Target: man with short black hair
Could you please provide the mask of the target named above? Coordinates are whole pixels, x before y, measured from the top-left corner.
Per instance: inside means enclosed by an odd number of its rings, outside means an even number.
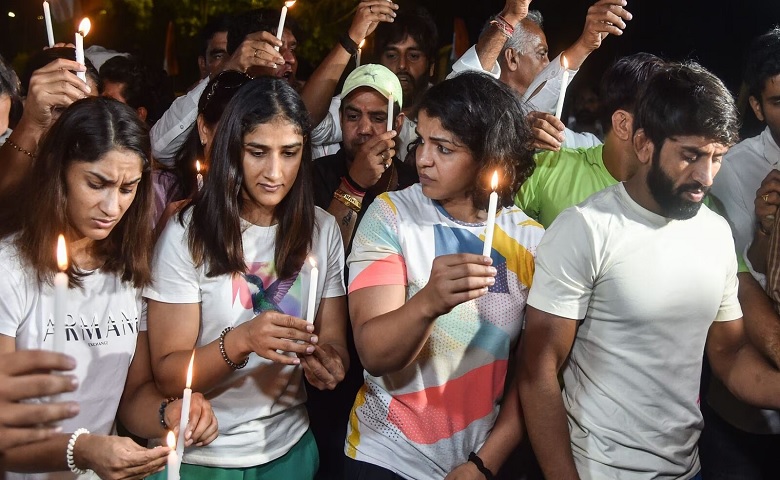
[[[203,28],[200,33],[201,47],[200,53],[197,60],[201,79],[213,75],[221,70],[222,63],[227,60],[227,43],[228,31],[230,27],[230,17],[227,15],[221,15],[211,19]]]
[[[546,232],[537,252],[535,276],[531,287],[520,365],[520,392],[529,438],[547,479],[600,479],[701,478],[697,446],[702,420],[698,402],[702,354],[706,349],[714,374],[745,401],[772,408],[780,408],[780,373],[746,341],[742,313],[737,297],[737,261],[728,223],[701,203],[720,167],[722,156],[737,139],[738,119],[732,96],[718,78],[696,64],[681,64],[666,69],[651,78],[635,109],[633,144],[642,167],[630,180],[608,188],[562,213]],[[561,397],[558,370],[563,370],[564,390]]]

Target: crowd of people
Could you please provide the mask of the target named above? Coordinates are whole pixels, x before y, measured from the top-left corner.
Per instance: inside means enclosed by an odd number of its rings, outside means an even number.
[[[184,479],[630,479],[762,480],[779,477],[780,417],[780,26],[753,40],[743,75],[752,115],[767,126],[759,136],[741,139],[735,98],[716,75],[691,60],[673,61],[642,52],[616,59],[600,78],[598,105],[580,108],[590,131],[572,131],[555,114],[562,90],[603,42],[617,40],[633,19],[624,0],[597,0],[588,10],[580,38],[550,61],[541,14],[526,0],[510,0],[486,22],[478,41],[434,84],[438,39],[435,21],[425,10],[382,0],[359,0],[350,27],[306,80],[298,78],[297,41],[302,32],[291,18],[279,33],[279,12],[265,9],[214,19],[201,32],[200,80],[175,100],[162,86],[162,76],[135,55],[101,53],[78,63],[73,46],[60,44],[35,54],[20,76],[0,57],[0,468],[9,479],[164,479],[171,450],[160,442],[169,430],[185,439],[179,474]],[[360,44],[371,36],[377,61],[352,68]],[[57,272],[66,274],[65,319],[57,318]],[[67,265],[58,265],[55,247],[59,233],[67,243]],[[64,329],[64,351],[53,351],[60,329]]]

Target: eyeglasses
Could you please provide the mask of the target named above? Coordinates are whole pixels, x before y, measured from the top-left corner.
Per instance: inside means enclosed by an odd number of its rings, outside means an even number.
[[[202,95],[199,104],[198,112],[203,113],[208,109],[211,104],[213,99],[219,99],[222,107],[231,99],[236,90],[251,80],[253,78],[245,73],[234,70],[224,70],[211,80],[206,88],[205,95]]]

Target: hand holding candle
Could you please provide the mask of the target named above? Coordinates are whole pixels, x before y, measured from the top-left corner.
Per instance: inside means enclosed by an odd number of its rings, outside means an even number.
[[[483,250],[483,256],[490,256],[492,251],[492,245],[498,197],[496,190],[498,186],[498,173],[496,170],[492,176],[491,187],[494,191],[490,194],[487,220]]]
[[[53,29],[52,24],[50,6],[48,1],[44,1],[43,4],[44,17],[47,35],[48,44],[50,48],[54,46],[55,42],[54,41]]]
[[[561,55],[564,72],[562,78],[561,88],[555,113],[555,117],[561,119],[562,112],[564,101],[569,79],[568,62],[565,56]]]
[[[296,3],[295,0],[290,0],[285,2],[282,8],[276,35],[277,39],[281,40],[282,38],[283,32],[285,25],[288,9],[292,7]],[[274,48],[278,51],[281,49],[278,46]]]
[[[180,467],[176,451],[176,439],[173,432],[169,431],[167,435],[167,445],[171,450],[168,455],[167,462],[167,480],[180,480]]]
[[[53,325],[54,330],[53,343],[53,351],[60,353],[64,353],[66,340],[66,307],[68,283],[69,282],[68,275],[65,273],[68,267],[67,251],[64,236],[59,234],[57,245],[57,261],[60,272],[55,275],[54,281],[55,295]]]
[[[318,269],[316,265],[316,262],[313,257],[309,257],[309,262],[311,266],[310,274],[309,287],[306,315],[306,321],[313,325],[316,315],[315,303],[318,279]]]
[[[194,349],[193,351],[187,372],[186,387],[183,391],[181,413],[179,427],[178,441],[176,445],[176,453],[180,464],[183,460],[183,456],[185,441],[186,441],[185,436],[189,419],[189,413],[191,402],[192,391],[191,388],[193,373],[194,355]]]
[[[84,18],[79,25],[79,28],[75,35],[76,58],[76,62],[85,65],[84,48],[83,42],[84,38],[88,33],[91,27],[91,23],[88,18]],[[86,71],[82,72],[77,72],[77,76],[86,83]]]
[[[196,169],[197,173],[196,177],[197,185],[197,190],[199,191],[202,189],[204,181],[203,176],[201,173],[201,165],[199,161],[200,160],[196,160]]]

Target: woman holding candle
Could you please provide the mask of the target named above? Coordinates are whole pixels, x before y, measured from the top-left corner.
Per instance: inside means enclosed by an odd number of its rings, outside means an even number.
[[[153,285],[143,290],[149,305],[150,342],[156,382],[169,395],[179,395],[184,387],[183,374],[195,348],[193,390],[204,392],[212,402],[221,427],[219,439],[207,447],[186,449],[181,477],[189,479],[277,478],[312,479],[318,463],[317,450],[308,428],[303,375],[318,389],[333,388],[342,379],[349,361],[346,349],[346,311],[343,281],[343,247],[335,219],[314,205],[310,176],[311,165],[308,114],[298,94],[282,79],[264,77],[249,81],[232,97],[219,124],[210,150],[209,171],[200,195],[165,227],[158,243],[153,264]],[[311,284],[316,298],[313,326],[304,320]],[[306,258],[315,261],[318,280],[312,283],[313,267]]]
[[[475,478],[489,470],[495,474],[521,437],[521,419],[516,389],[504,389],[513,380],[507,374],[523,321],[525,303],[534,269],[534,252],[544,230],[513,205],[512,195],[533,170],[531,136],[520,101],[507,86],[481,73],[465,73],[431,88],[420,102],[417,129],[421,138],[414,152],[421,184],[400,191],[383,194],[370,206],[357,230],[349,260],[349,305],[357,351],[366,370],[365,382],[355,401],[345,446],[348,479],[437,478]],[[491,176],[498,172],[497,212],[490,256],[482,256]]]
[[[0,246],[0,353],[34,349],[50,349],[55,335],[53,277],[56,271],[55,248],[58,233],[63,232],[68,243],[69,265],[66,272],[71,286],[67,293],[64,351],[78,361],[74,374],[79,389],[60,398],[73,403],[75,417],[62,423],[63,432],[47,440],[5,452],[5,467],[18,472],[54,472],[71,470],[74,474],[8,475],[12,478],[73,478],[89,468],[102,478],[140,478],[163,467],[168,449],[146,450],[129,439],[110,435],[116,417],[133,433],[148,438],[161,437],[166,433],[161,423],[172,424],[179,416],[180,402],[175,402],[159,414],[162,397],[152,379],[145,333],[139,289],[150,281],[151,232],[148,226],[151,211],[150,148],[148,133],[131,108],[104,97],[77,101],[63,113],[44,138],[25,186],[25,201],[3,219]],[[208,403],[199,395],[190,411],[193,442],[210,442],[216,435],[216,423]]]

